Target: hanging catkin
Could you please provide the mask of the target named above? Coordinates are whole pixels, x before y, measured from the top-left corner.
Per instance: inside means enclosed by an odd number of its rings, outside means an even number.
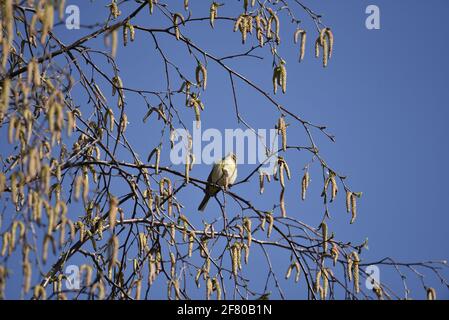
[[[207,84],[207,70],[205,66],[199,61],[198,62],[195,72],[197,84],[198,86],[202,86],[203,90],[206,90]]]
[[[173,16],[173,23],[175,31],[175,35],[177,40],[180,40],[180,36],[179,25],[179,21],[184,25],[185,25],[185,21],[183,15],[180,13],[175,13]]]
[[[306,171],[302,178],[301,185],[301,196],[302,200],[305,200],[306,196],[307,189],[309,185],[310,181],[310,176],[308,171]]]
[[[108,265],[108,269],[111,274],[112,269],[119,263],[118,259],[119,241],[117,236],[113,234],[109,241],[108,251],[109,251]]]
[[[326,222],[323,221],[321,224],[322,235],[323,241],[323,252],[325,253],[327,252],[328,242],[328,227],[326,223]]]
[[[351,211],[352,215],[350,223],[353,224],[357,216],[357,209],[356,196],[353,192],[351,195],[350,201],[351,205]]]
[[[294,34],[294,43],[296,44],[298,40],[298,37],[301,36],[300,48],[299,61],[300,62],[304,59],[306,42],[307,36],[307,34],[305,30],[299,28],[299,29],[296,30]]]
[[[436,300],[436,292],[434,288],[430,287],[428,288],[427,289],[427,300]]]
[[[213,29],[214,27],[214,22],[217,17],[218,13],[218,9],[220,5],[219,3],[215,2],[213,2],[210,7],[210,24]]]
[[[117,218],[118,206],[119,202],[117,198],[113,196],[111,196],[109,202],[109,214],[108,212],[109,220],[109,224],[110,230],[113,230],[116,224]]]
[[[360,259],[358,253],[354,251],[353,253],[352,251],[353,269],[354,287],[355,293],[359,293],[360,292],[359,281],[359,267]]]
[[[243,225],[245,230],[247,234],[247,242],[248,247],[250,247],[252,242],[252,233],[251,229],[252,223],[250,218],[246,217],[245,216]]]

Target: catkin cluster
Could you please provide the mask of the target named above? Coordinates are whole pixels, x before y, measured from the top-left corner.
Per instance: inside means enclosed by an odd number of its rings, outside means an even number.
[[[301,268],[299,262],[297,261],[295,261],[291,264],[290,264],[287,270],[285,277],[285,279],[289,279],[292,273],[293,269],[296,271],[295,282],[299,282],[301,272]]]
[[[234,25],[234,31],[235,33],[238,29],[240,31],[242,38],[242,43],[243,45],[246,41],[248,33],[252,35],[253,27],[253,19],[252,15],[242,14],[237,19]]]
[[[207,70],[205,66],[199,61],[198,60],[197,68],[196,66],[195,73],[197,84],[197,85],[203,88],[203,90],[206,90],[207,84]]]
[[[352,224],[354,223],[357,216],[357,198],[361,197],[361,193],[359,192],[355,193],[348,190],[347,189],[346,196],[346,206],[347,212],[352,214],[352,215],[350,223]]]
[[[322,49],[323,57],[323,67],[327,67],[328,61],[332,56],[333,49],[334,43],[334,37],[332,32],[330,28],[323,28],[320,32],[320,33],[315,43],[315,56],[318,58],[320,55],[320,48]]]
[[[330,202],[334,201],[337,195],[338,191],[338,187],[336,178],[336,174],[332,171],[330,170],[328,175],[324,183],[324,187],[321,196],[325,198],[326,199],[327,197],[327,193],[330,185],[331,191],[331,198]]]
[[[354,289],[355,293],[359,293],[360,292],[359,267],[360,259],[358,253],[354,251],[351,254],[347,255],[347,273],[349,281],[355,280],[354,281]]]
[[[180,13],[175,13],[173,16],[173,23],[175,31],[175,35],[177,40],[180,40],[180,36],[181,36],[179,28],[179,22],[181,22],[184,26],[185,24],[185,20],[182,14]]]
[[[274,68],[273,73],[272,81],[274,94],[276,94],[278,87],[278,85],[281,86],[282,92],[286,94],[287,84],[287,73],[285,65],[285,61],[281,59],[279,65]]]
[[[123,25],[123,42],[124,46],[126,46],[128,42],[128,32],[130,37],[130,39],[132,43],[135,39],[135,29],[133,25],[131,24],[129,20]]]
[[[286,212],[284,194],[285,196],[285,174],[290,181],[291,177],[291,172],[288,165],[286,161],[283,157],[279,156],[278,159],[277,166],[277,170],[275,173],[275,179],[279,179],[280,184],[281,188],[280,199],[280,204],[281,214],[283,218],[287,217],[287,213]]]
[[[262,231],[265,231],[267,222],[268,222],[267,235],[268,239],[270,237],[274,226],[274,218],[272,212],[265,212],[265,214],[260,216],[260,227]]]
[[[325,300],[328,294],[330,280],[333,278],[333,273],[331,269],[322,267],[324,268],[321,268],[317,270],[315,281],[315,293],[319,294],[321,299],[321,300]]]
[[[108,5],[109,7],[111,16],[115,19],[121,15],[121,11],[120,11],[116,0],[112,0],[112,2]]]

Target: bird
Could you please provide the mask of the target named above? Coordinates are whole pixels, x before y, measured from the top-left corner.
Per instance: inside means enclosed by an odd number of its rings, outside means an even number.
[[[237,159],[235,154],[231,152],[229,154],[219,161],[215,162],[211,171],[208,177],[205,191],[205,195],[203,199],[198,208],[199,211],[204,211],[207,204],[211,197],[216,195],[220,191],[220,187],[223,187],[227,190],[229,186],[233,184],[237,177]]]

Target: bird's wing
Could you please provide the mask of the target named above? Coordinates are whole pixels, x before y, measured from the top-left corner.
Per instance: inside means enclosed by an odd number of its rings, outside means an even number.
[[[210,173],[208,178],[208,182],[212,184],[220,185],[224,182],[222,181],[224,176],[223,167],[224,166],[223,161],[218,161],[220,162],[215,163]]]

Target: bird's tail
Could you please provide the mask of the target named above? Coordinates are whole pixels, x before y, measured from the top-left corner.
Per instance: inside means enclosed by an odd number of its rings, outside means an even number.
[[[210,195],[206,194],[203,199],[198,208],[199,211],[204,211],[205,208],[210,198]]]

